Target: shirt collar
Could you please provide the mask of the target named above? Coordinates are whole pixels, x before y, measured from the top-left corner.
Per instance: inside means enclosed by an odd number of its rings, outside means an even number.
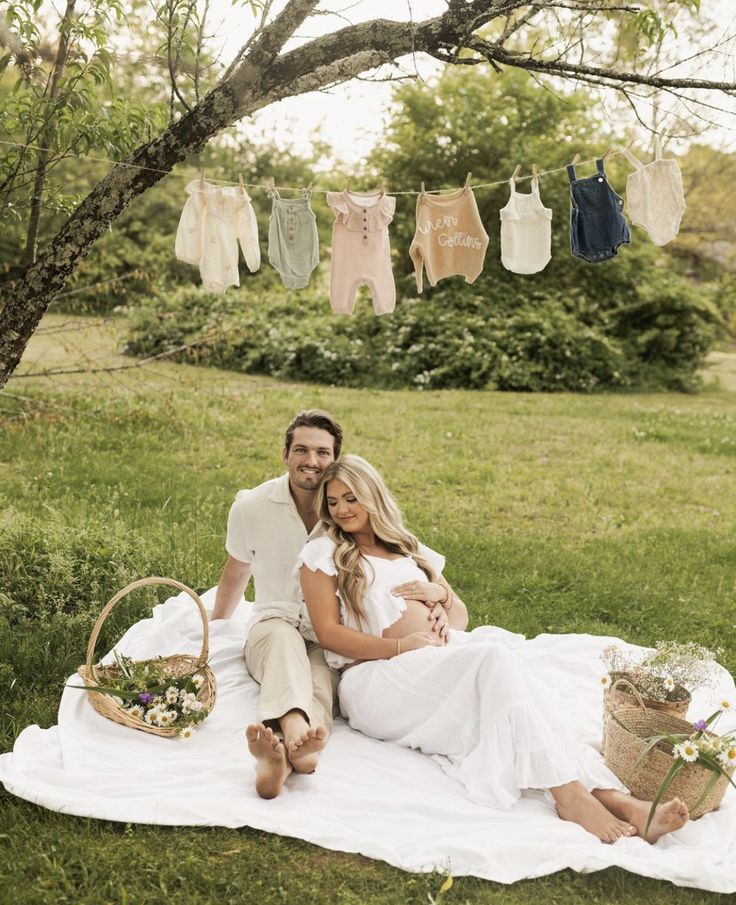
[[[289,476],[288,472],[275,480],[269,498],[270,501],[283,504],[293,504],[293,499],[290,491]]]

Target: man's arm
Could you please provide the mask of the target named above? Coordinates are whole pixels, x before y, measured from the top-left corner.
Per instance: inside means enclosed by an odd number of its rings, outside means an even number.
[[[218,585],[214,608],[210,620],[226,619],[231,616],[241,601],[251,575],[251,568],[249,563],[245,563],[229,555]]]

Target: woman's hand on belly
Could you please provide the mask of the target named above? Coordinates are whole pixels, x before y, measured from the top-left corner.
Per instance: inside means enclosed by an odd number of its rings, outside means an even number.
[[[412,634],[428,635],[433,638],[436,644],[441,645],[447,643],[446,633],[443,625],[439,624],[432,612],[424,602],[406,597],[406,610],[399,619],[383,631],[383,637],[406,639]],[[417,643],[417,647],[426,645]]]

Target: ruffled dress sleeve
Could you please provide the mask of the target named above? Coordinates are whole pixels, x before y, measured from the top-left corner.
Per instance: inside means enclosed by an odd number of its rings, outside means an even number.
[[[305,564],[312,572],[321,571],[330,576],[337,576],[337,571],[334,561],[335,544],[328,536],[320,536],[309,541],[302,549],[297,559],[296,567],[297,571]]]
[[[427,560],[432,568],[438,576],[443,573],[446,561],[444,556],[443,556],[424,544],[420,543],[419,546],[419,551],[423,557]]]
[[[345,196],[345,192],[326,192],[326,199],[327,203],[335,213],[337,222],[346,223],[348,219],[350,212]]]

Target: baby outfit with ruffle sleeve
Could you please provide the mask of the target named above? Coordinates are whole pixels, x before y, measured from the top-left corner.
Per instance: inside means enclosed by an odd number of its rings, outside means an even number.
[[[628,176],[626,194],[627,207],[632,223],[645,229],[653,243],[658,246],[663,246],[673,240],[678,234],[681,219],[686,207],[681,174],[677,160],[670,158],[663,160],[661,142],[658,135],[655,140],[655,159],[644,165],[627,149],[623,149],[623,154],[636,169]]]
[[[397,621],[406,611],[406,600],[391,594],[391,588],[410,581],[427,581],[426,576],[411,556],[403,556],[393,559],[386,559],[363,554],[363,563],[367,581],[365,596],[365,621],[361,626],[340,600],[341,623],[350,628],[378,637],[382,636],[383,631]],[[301,566],[305,565],[312,571],[319,571],[334,577],[337,573],[334,561],[335,542],[328,536],[324,535],[308,541],[300,553],[295,567],[297,575]],[[445,558],[420,542],[419,551],[439,576],[445,567]],[[329,666],[338,669],[354,661],[325,649],[324,654]],[[313,631],[302,596],[302,612],[300,619],[302,633]]]
[[[543,206],[540,196],[538,178],[532,177],[530,193],[517,193],[514,177],[509,179],[510,191],[509,201],[500,212],[501,224],[501,257],[503,266],[508,270],[520,274],[532,274],[541,271],[551,259],[551,228],[552,210]]]
[[[366,285],[371,292],[374,312],[378,315],[391,313],[395,309],[396,293],[391,265],[388,227],[395,212],[396,198],[381,192],[368,195],[356,194],[345,189],[341,192],[327,192],[327,202],[336,215],[333,227],[330,293],[330,304],[335,313],[349,315],[353,313],[356,291],[360,285]]]
[[[196,179],[187,184],[185,191],[189,196],[182,211],[176,236],[175,252],[178,259],[199,267],[204,288],[213,292],[222,292],[230,286],[239,286],[238,259],[238,240],[243,251],[249,271],[254,272],[260,268],[260,252],[256,217],[247,192],[241,187],[221,187]]]

